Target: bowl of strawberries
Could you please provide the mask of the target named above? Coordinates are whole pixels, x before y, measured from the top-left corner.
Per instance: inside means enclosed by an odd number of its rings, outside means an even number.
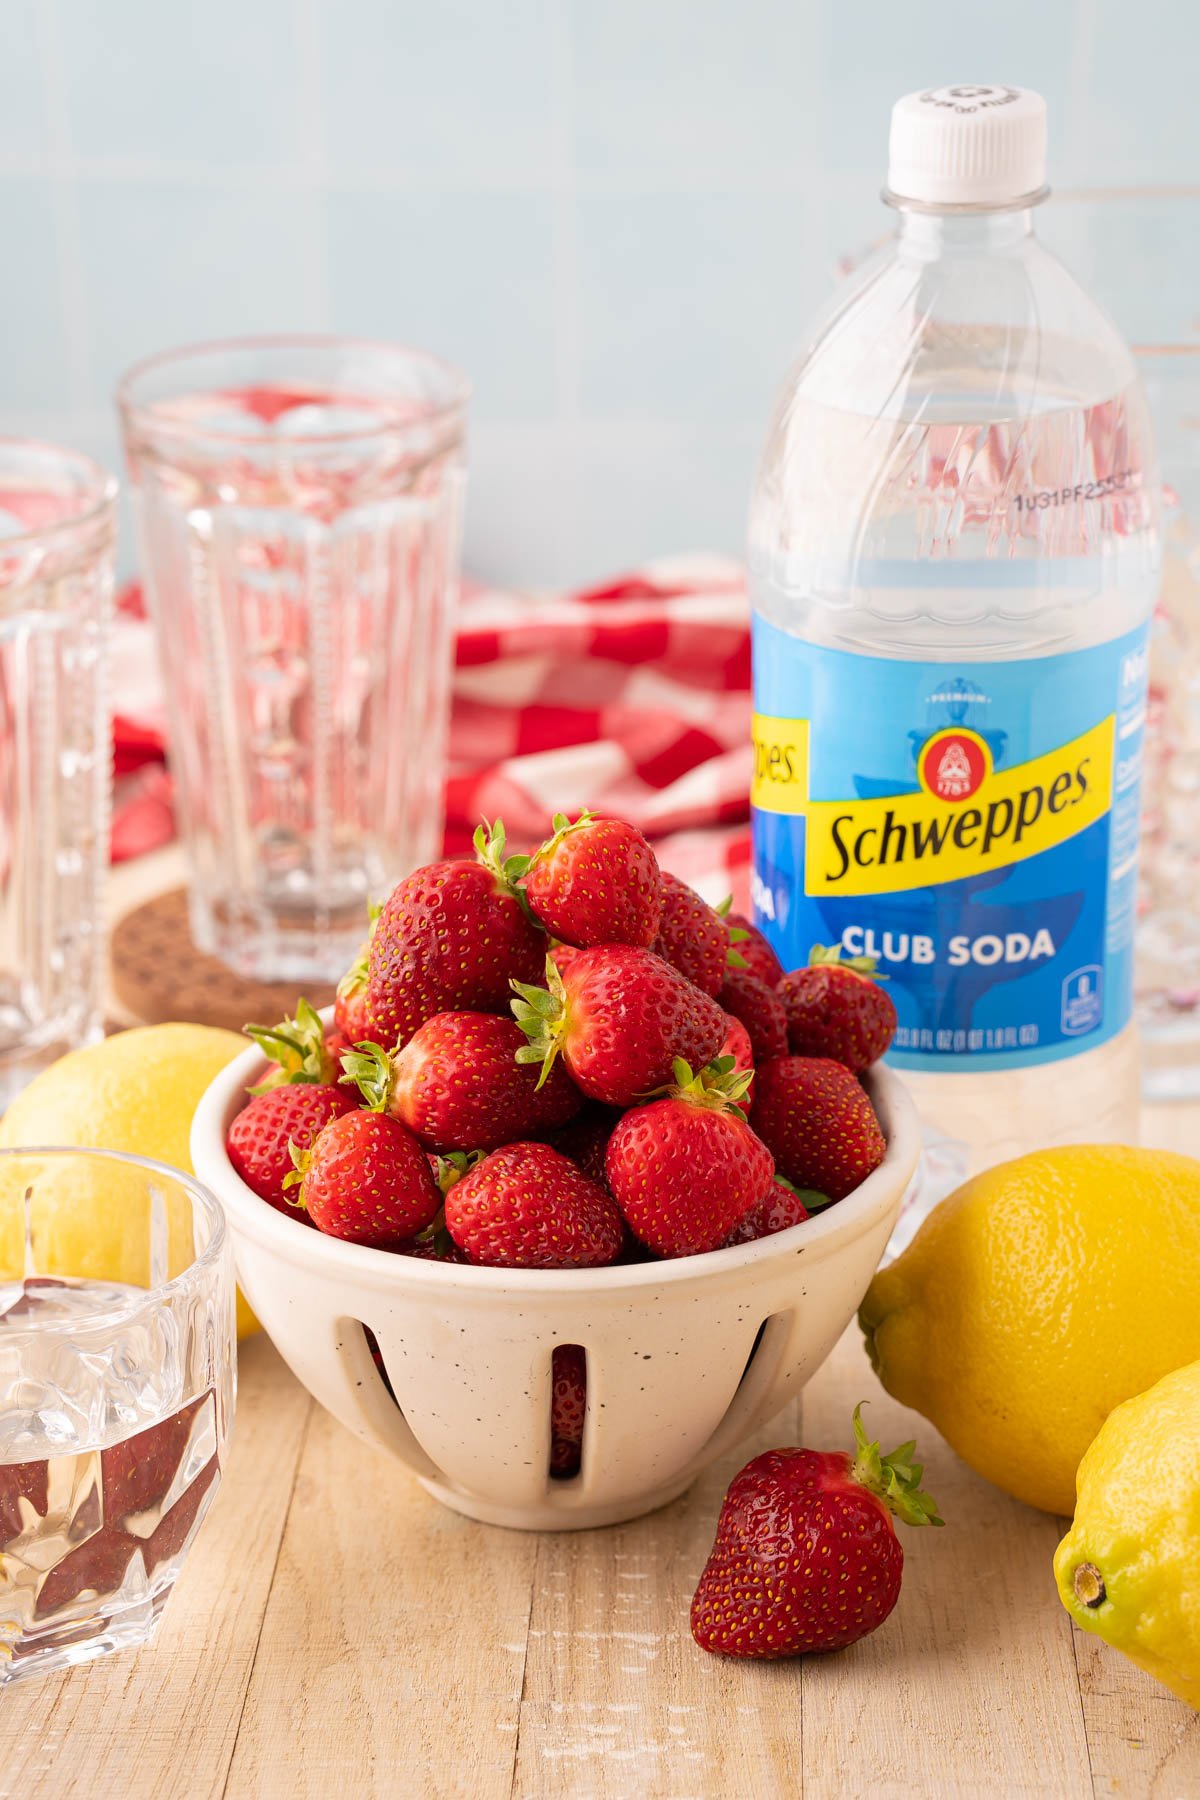
[[[581,1528],[628,1520],[665,1503],[801,1389],[850,1321],[882,1254],[919,1154],[919,1126],[901,1083],[879,1062],[896,1025],[893,1005],[869,968],[818,948],[810,968],[785,974],[764,937],[659,867],[648,841],[625,821],[556,816],[553,834],[532,856],[507,856],[502,826],[479,829],[475,860],[442,861],[407,876],[376,915],[362,953],[324,1016],[302,1002],[292,1020],[249,1031],[254,1043],[212,1083],[195,1115],[191,1148],[197,1173],[220,1197],[231,1225],[241,1286],[279,1350],[314,1396],[360,1437],[397,1458],[440,1500],[471,1517],[518,1528]]]

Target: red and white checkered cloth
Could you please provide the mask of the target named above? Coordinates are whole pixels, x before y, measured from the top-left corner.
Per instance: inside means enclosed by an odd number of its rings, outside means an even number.
[[[448,855],[465,853],[478,819],[502,817],[513,846],[536,842],[546,834],[552,812],[588,806],[626,818],[647,833],[662,863],[715,901],[732,891],[739,909],[747,903],[750,685],[749,621],[743,570],[727,558],[691,557],[659,561],[601,588],[541,597],[467,584],[459,608],[445,842]],[[123,596],[117,633],[117,797],[112,849],[116,859],[156,847],[173,835],[168,778],[162,764],[162,706],[155,679],[149,634],[135,589]]]

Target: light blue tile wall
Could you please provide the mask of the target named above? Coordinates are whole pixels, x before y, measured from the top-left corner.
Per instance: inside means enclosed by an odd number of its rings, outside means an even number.
[[[5,0],[0,68],[0,224],[9,258],[0,292],[0,430],[42,432],[117,457],[109,395],[133,356],[198,337],[268,329],[344,330],[420,342],[464,364],[476,384],[467,560],[483,576],[530,584],[588,580],[657,552],[740,547],[747,487],[772,392],[806,316],[829,288],[836,262],[888,228],[879,202],[890,100],[915,86],[972,78],[1040,86],[1050,102],[1052,175],[1061,193],[1044,229],[1136,337],[1200,336],[1200,110],[1194,101],[1200,22],[1193,0],[1015,0],[949,10],[938,0],[423,0],[103,0]]]

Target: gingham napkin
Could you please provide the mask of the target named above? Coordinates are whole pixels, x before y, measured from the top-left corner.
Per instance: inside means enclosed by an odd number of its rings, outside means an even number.
[[[447,855],[465,854],[478,819],[503,817],[511,846],[530,845],[546,834],[552,812],[588,806],[629,819],[651,838],[661,862],[715,901],[732,891],[739,909],[747,902],[750,674],[748,609],[743,571],[734,561],[707,556],[660,560],[607,585],[579,592],[539,596],[467,584],[458,615],[445,844]],[[162,764],[162,707],[153,672],[149,633],[135,589],[122,596],[118,623],[115,733],[118,787],[113,836],[113,858],[139,854],[173,835],[168,778]]]

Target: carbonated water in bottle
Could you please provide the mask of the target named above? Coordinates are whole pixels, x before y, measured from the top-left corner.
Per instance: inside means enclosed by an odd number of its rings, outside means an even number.
[[[788,968],[807,962],[816,943],[875,958],[899,1010],[891,1063],[904,1073],[942,1160],[937,1183],[1049,1142],[1136,1139],[1138,1108],[1137,1046],[1131,1021],[1133,933],[1147,627],[1159,580],[1158,476],[1146,412],[1130,354],[1112,324],[1033,234],[1034,207],[1045,197],[1045,103],[1025,89],[962,86],[910,94],[894,108],[887,201],[897,210],[897,231],[816,322],[782,392],[756,481],[750,535],[755,670],[754,893],[756,916]]]

